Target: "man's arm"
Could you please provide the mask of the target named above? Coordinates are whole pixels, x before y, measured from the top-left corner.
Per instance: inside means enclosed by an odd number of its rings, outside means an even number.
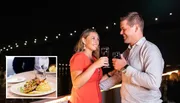
[[[15,57],[12,64],[13,68],[13,71],[14,69],[15,73],[19,73],[23,72],[23,67],[22,69],[23,62],[23,58],[21,58]]]
[[[110,77],[105,80],[100,81],[99,87],[100,85],[101,90],[105,90],[105,91],[110,89],[112,87],[119,83],[120,83],[120,82],[122,79],[122,72],[120,72],[116,70],[115,69],[115,73]]]
[[[49,56],[48,58],[47,56],[46,61],[43,62],[45,63],[43,63],[46,69],[46,71],[49,67]]]
[[[42,69],[40,62],[40,57],[35,57],[35,63],[34,68],[40,72],[43,72]]]
[[[136,85],[141,86],[148,89],[152,89],[156,90],[159,89],[159,88],[161,84],[162,76],[164,65],[164,61],[159,51],[153,50],[154,51],[150,50],[145,53],[145,55],[146,55],[143,61],[144,62],[144,66],[145,70],[144,72],[140,71],[139,71],[131,66],[128,66],[125,72],[125,75],[127,75],[131,76],[131,82]]]

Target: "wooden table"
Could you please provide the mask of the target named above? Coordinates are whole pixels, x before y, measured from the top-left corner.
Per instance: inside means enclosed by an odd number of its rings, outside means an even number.
[[[11,83],[6,83],[6,98],[34,98],[32,99],[37,98],[57,98],[57,75],[55,74],[47,74],[47,79],[45,79],[49,82],[53,83],[55,85],[56,89],[56,91],[50,94],[36,97],[32,97],[26,96],[26,97],[15,94],[10,91],[10,88],[14,85],[18,83],[13,84]],[[34,79],[32,78],[35,78],[35,72],[33,71],[29,71],[27,72],[19,73],[12,76],[11,78],[23,77],[26,78],[26,82],[28,80]],[[37,75],[38,77],[41,75]]]

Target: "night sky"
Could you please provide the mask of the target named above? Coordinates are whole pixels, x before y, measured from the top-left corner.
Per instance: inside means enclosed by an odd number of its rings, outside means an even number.
[[[22,55],[33,55],[30,51],[35,51],[34,48],[46,48],[41,50],[42,51],[37,50],[39,55],[59,55],[60,60],[69,59],[73,52],[73,48],[78,39],[79,36],[84,29],[93,27],[99,32],[101,40],[101,46],[106,45],[110,46],[112,51],[117,50],[123,52],[127,46],[127,45],[123,43],[123,39],[119,34],[119,17],[128,12],[133,11],[138,11],[143,17],[145,21],[145,27],[144,34],[147,38],[149,40],[155,43],[160,49],[162,53],[165,60],[166,64],[180,64],[180,55],[179,36],[180,10],[179,3],[180,1],[176,0],[140,0],[128,1],[128,0],[116,2],[105,2],[85,1],[77,3],[78,2],[65,1],[67,2],[49,1],[23,2],[16,2],[18,1],[11,2],[1,3],[1,7],[0,24],[1,29],[0,30],[0,48],[6,47],[9,45],[14,45],[16,42],[21,44],[22,46],[24,41],[28,40],[28,45],[25,47],[20,46],[20,47],[7,52],[0,55]],[[46,35],[51,42],[46,43],[45,44],[43,40]],[[35,38],[42,43],[34,45],[33,42]],[[60,32],[62,35],[58,41],[55,38]],[[78,31],[73,36],[69,36],[70,33],[75,31],[74,30]],[[108,30],[105,29],[106,25],[110,26]],[[158,21],[154,21],[157,16]],[[112,26],[115,21],[116,25]],[[169,15],[170,12],[173,15]],[[51,48],[52,44],[54,47]],[[28,53],[25,51],[29,51]]]

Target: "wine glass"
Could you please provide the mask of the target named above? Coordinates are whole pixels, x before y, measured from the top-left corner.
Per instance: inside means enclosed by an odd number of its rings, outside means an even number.
[[[121,53],[118,51],[114,52],[112,52],[112,58],[121,59]]]
[[[109,58],[109,51],[110,51],[109,47],[101,47],[101,55],[102,57],[108,57]],[[108,66],[104,66],[103,68],[110,68],[110,66],[109,65]],[[108,63],[108,64],[110,64]]]

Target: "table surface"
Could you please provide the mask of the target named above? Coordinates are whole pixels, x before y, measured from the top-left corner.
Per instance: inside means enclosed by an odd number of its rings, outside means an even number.
[[[11,92],[10,88],[15,84],[18,84],[16,83],[5,83],[7,84],[6,87],[6,98],[57,98],[57,80],[56,76],[57,77],[56,73],[54,74],[47,74],[47,76],[46,80],[49,82],[53,83],[56,89],[56,91],[47,95],[40,96],[34,97],[26,96],[26,97],[15,94]],[[27,72],[19,73],[14,75],[11,77],[10,78],[24,77],[26,80],[24,82],[32,79],[35,78],[35,72],[33,71],[29,71]],[[38,75],[36,76],[40,77],[42,76]],[[21,81],[20,83],[22,83]]]

